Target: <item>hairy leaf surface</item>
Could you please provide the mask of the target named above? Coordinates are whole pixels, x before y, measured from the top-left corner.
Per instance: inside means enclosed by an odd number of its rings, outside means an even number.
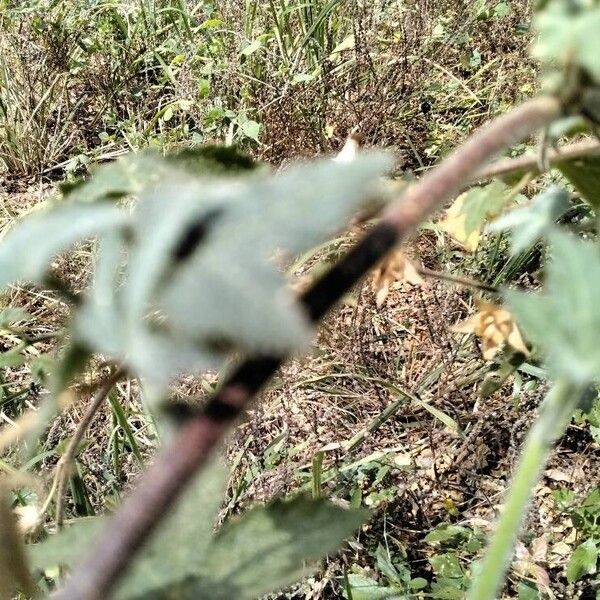
[[[10,229],[0,243],[0,287],[4,287],[17,281],[39,282],[47,272],[51,259],[57,254],[64,251],[77,242],[104,232],[124,226],[127,222],[128,216],[124,211],[112,205],[101,203],[90,205],[78,203],[56,205],[52,208],[29,215]]]

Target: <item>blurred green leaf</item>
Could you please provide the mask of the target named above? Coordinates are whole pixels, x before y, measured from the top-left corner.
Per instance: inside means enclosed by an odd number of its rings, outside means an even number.
[[[600,62],[597,58],[600,54],[600,37],[597,33],[600,29],[600,7],[594,6],[576,8],[571,2],[555,1],[547,4],[534,19],[534,26],[539,31],[539,36],[533,50],[533,54],[547,65],[563,67],[574,63],[583,69],[597,81],[600,80]]]
[[[116,199],[126,196],[136,196],[165,182],[167,178],[189,175],[200,177],[216,177],[226,175],[236,175],[242,172],[253,170],[257,165],[254,161],[233,147],[207,145],[181,151],[164,156],[152,150],[129,154],[114,162],[93,168],[89,177],[63,187],[65,198],[72,201],[91,202],[106,199]]]
[[[201,473],[194,483],[185,493],[170,516],[163,521],[146,549],[139,554],[132,564],[131,570],[114,596],[119,599],[142,597],[149,591],[158,587],[175,585],[204,566],[206,550],[211,542],[215,518],[223,497],[228,472],[217,459]],[[43,571],[58,566],[71,566],[93,542],[94,536],[103,529],[105,518],[80,520],[42,542],[28,547],[33,567]],[[165,595],[164,598],[177,597]]]
[[[500,180],[496,180],[485,186],[475,187],[460,195],[448,209],[445,217],[437,226],[451,235],[470,251],[475,251],[479,243],[480,235],[484,224],[488,219],[496,217],[504,208],[510,198],[510,188]]]
[[[299,579],[312,568],[307,563],[321,560],[327,553],[336,551],[342,541],[353,534],[368,517],[369,513],[363,510],[346,510],[335,506],[323,499],[298,497],[292,500],[275,502],[267,506],[251,510],[237,521],[225,526],[217,535],[208,552],[202,572],[209,576],[207,581],[190,582],[187,597],[205,598],[213,600],[252,599],[284,587]]]
[[[598,549],[595,541],[590,539],[579,545],[574,551],[566,567],[566,575],[569,582],[572,583],[578,580],[585,575],[594,574],[596,570],[598,555]]]
[[[110,204],[102,204],[89,205],[77,203],[55,205],[49,209],[33,213],[15,224],[8,232],[0,244],[0,287],[4,287],[17,281],[40,282],[47,272],[51,259],[57,254],[64,251],[77,242],[108,230],[123,227],[127,222],[127,213]]]
[[[274,177],[259,173],[245,178],[206,178],[190,176],[195,158],[190,152],[180,156],[187,169],[171,171],[165,182],[143,190],[132,215],[132,224],[126,235],[113,232],[103,236],[97,254],[93,286],[75,317],[76,339],[97,352],[123,359],[137,375],[160,388],[179,372],[219,367],[225,352],[236,347],[268,352],[286,352],[309,343],[311,333],[305,316],[285,286],[285,278],[273,263],[274,252],[302,252],[327,236],[364,201],[372,182],[390,163],[383,155],[365,155],[348,166],[325,160],[290,169]],[[231,161],[240,169],[251,168],[237,154],[210,149],[210,160]]]
[[[463,203],[463,212],[465,215],[465,228],[467,235],[480,228],[483,223],[489,218],[497,215],[502,211],[508,200],[508,192],[511,190],[502,181],[496,180],[485,186],[473,188],[466,193]]]
[[[0,328],[6,328],[13,324],[14,322],[31,320],[32,316],[28,312],[23,309],[19,308],[6,308],[0,310]]]
[[[556,166],[575,188],[596,210],[600,209],[600,156],[590,156],[570,161],[564,161],[556,164]]]
[[[12,367],[19,366],[27,362],[27,356],[23,352],[23,346],[17,347],[5,352],[0,353],[0,368],[8,367]]]
[[[561,232],[555,232],[550,236],[551,246],[551,259],[546,269],[546,284],[543,293],[530,293],[507,290],[505,294],[511,309],[527,336],[538,345],[545,355],[549,368],[555,376],[564,377],[573,382],[586,384],[600,380],[600,346],[597,341],[600,330],[600,313],[597,309],[600,296],[600,256],[597,245],[578,239],[574,236]]]
[[[560,488],[552,491],[552,496],[554,500],[555,504],[557,510],[561,512],[565,512],[571,508],[575,501],[575,494],[573,491],[566,488]]]
[[[31,567],[42,572],[60,566],[70,567],[81,557],[84,550],[88,547],[94,535],[98,534],[102,529],[106,519],[93,517],[89,518],[78,519],[67,524],[61,531],[50,536],[41,542],[27,546],[30,559]]]
[[[488,230],[496,232],[508,229],[512,231],[511,244],[511,249],[513,256],[526,250],[554,229],[556,220],[569,208],[569,196],[567,192],[559,187],[553,186],[541,193],[525,206],[513,209],[489,225]]]
[[[539,592],[535,584],[530,582],[521,581],[518,586],[517,593],[518,595],[517,600],[539,600],[540,596]]]
[[[316,244],[333,231],[364,199],[374,178],[386,168],[388,161],[380,155],[367,155],[348,165],[325,161],[290,169],[273,178],[217,188],[204,201],[205,210],[214,209],[218,200],[228,200],[228,208],[215,217],[211,224],[208,243],[179,267],[163,294],[162,308],[174,327],[198,338],[236,340],[246,347],[271,352],[289,350],[307,343],[310,335],[303,315],[283,286],[284,278],[272,264],[272,255],[275,248],[298,253]],[[180,205],[198,195],[202,191],[193,185],[179,188]]]

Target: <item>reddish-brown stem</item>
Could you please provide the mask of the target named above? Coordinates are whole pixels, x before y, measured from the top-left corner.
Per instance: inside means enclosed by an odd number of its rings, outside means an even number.
[[[256,393],[277,369],[286,357],[256,357],[243,362],[213,398],[202,413],[189,415],[173,438],[159,454],[132,495],[125,501],[88,554],[75,569],[64,587],[56,596],[62,600],[98,600],[106,598],[160,520],[192,477],[197,472]],[[439,165],[406,191],[401,198],[386,210],[382,219],[357,246],[304,294],[300,299],[312,321],[318,321],[336,301],[393,247],[404,239],[421,221],[460,191],[467,182],[471,181],[486,163],[509,146],[527,137],[559,116],[562,108],[554,98],[541,97],[530,101],[500,117],[478,132]]]

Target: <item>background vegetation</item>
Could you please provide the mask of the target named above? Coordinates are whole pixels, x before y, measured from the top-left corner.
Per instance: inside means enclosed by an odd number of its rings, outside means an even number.
[[[94,165],[149,147],[171,150],[215,142],[237,145],[254,157],[285,168],[290,159],[311,157],[339,149],[350,131],[358,127],[369,145],[395,148],[398,182],[409,181],[431,167],[479,125],[535,93],[538,66],[529,56],[531,8],[526,1],[404,2],[324,0],[240,1],[141,0],[0,2],[0,146],[2,229],[7,231],[17,218],[44,205],[62,180],[72,183]],[[545,370],[533,360],[512,368],[505,354],[485,362],[472,338],[457,336],[451,328],[472,313],[478,287],[493,290],[504,283],[536,288],[544,251],[538,246],[511,258],[508,235],[484,232],[471,253],[450,219],[425,225],[408,249],[428,283],[417,287],[394,283],[381,302],[382,279],[354,290],[324,325],[309,357],[289,363],[272,383],[249,421],[238,427],[226,450],[231,472],[219,523],[249,507],[298,490],[335,499],[339,505],[374,509],[374,516],[338,555],[331,555],[314,575],[275,597],[364,599],[395,597],[463,598],[471,580],[471,562],[480,555],[523,438],[547,389]],[[159,434],[135,380],[117,384],[93,420],[84,440],[69,444],[86,408],[78,404],[57,417],[25,462],[13,442],[14,426],[47,395],[56,339],[65,327],[68,310],[60,294],[41,287],[13,287],[4,297],[5,307],[25,309],[28,316],[3,313],[7,328],[2,336],[1,415],[8,426],[0,435],[5,452],[1,469],[23,479],[12,500],[28,524],[29,539],[36,540],[55,524],[54,476],[68,447],[76,459],[59,512],[69,521],[113,509],[158,444]],[[535,492],[534,504],[504,592],[507,598],[566,597],[594,598],[600,583],[595,578],[600,507],[597,480],[600,417],[593,403],[573,421]],[[365,225],[359,225],[301,256],[288,269],[299,287],[337,259],[358,237]],[[54,270],[77,293],[88,284],[93,251],[88,243],[56,259]],[[174,395],[200,404],[214,389],[218,377],[211,373],[201,377],[181,376]],[[526,180],[511,190],[516,199],[535,196],[542,182]],[[589,211],[575,198],[563,220],[575,223]],[[82,385],[92,387],[104,365],[92,363]],[[430,272],[455,277],[449,285]],[[456,285],[458,276],[471,278],[470,285]],[[523,145],[512,148],[512,156],[528,149]]]

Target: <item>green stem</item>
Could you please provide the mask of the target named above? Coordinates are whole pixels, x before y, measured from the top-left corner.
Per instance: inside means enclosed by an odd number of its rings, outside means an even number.
[[[563,434],[582,396],[583,388],[563,380],[556,383],[546,397],[541,407],[539,417],[529,433],[502,512],[483,560],[477,567],[473,584],[468,595],[469,600],[494,600],[502,583],[512,555],[514,545],[531,498],[534,486],[538,480],[555,440]]]

